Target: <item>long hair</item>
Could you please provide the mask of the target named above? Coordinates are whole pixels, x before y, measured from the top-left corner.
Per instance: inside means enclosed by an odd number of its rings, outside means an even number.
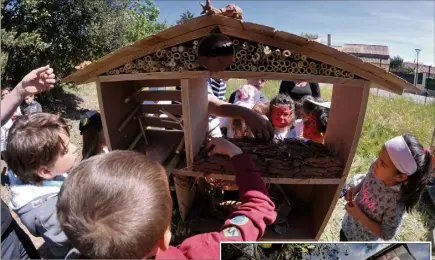
[[[430,174],[429,168],[431,159],[431,155],[429,151],[426,151],[416,137],[410,134],[404,134],[403,137],[414,158],[414,159],[417,164],[417,171],[410,175],[403,183],[401,189],[401,196],[400,201],[405,204],[405,208],[408,213],[411,212],[419,200],[427,184]]]
[[[82,154],[83,160],[91,157],[96,155],[100,153],[100,144],[101,144],[103,140],[101,140],[101,133],[100,133],[102,130],[100,126],[93,124],[89,124],[82,133],[83,137],[83,145]]]
[[[302,108],[306,114],[313,113],[313,114],[317,121],[317,128],[318,132],[322,133],[326,133],[327,124],[329,116],[329,111],[328,109],[321,106],[319,106],[309,101],[310,100],[316,101],[319,102],[323,102],[323,100],[318,98],[314,98],[311,96],[305,96],[302,100]]]

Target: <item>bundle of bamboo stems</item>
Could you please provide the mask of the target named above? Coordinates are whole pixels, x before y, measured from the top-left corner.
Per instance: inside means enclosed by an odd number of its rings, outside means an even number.
[[[302,54],[293,52],[290,50],[277,48],[268,46],[262,43],[253,43],[242,39],[232,38],[232,42],[235,52],[233,62],[228,69],[232,71],[271,72],[298,74],[306,74],[350,78],[354,78],[354,74],[329,65],[324,63],[313,60]],[[187,43],[159,50],[152,54],[139,58],[120,67],[109,71],[107,74],[114,75],[129,73],[140,73],[155,72],[199,70],[204,69],[197,63],[197,50],[200,40],[195,40]]]

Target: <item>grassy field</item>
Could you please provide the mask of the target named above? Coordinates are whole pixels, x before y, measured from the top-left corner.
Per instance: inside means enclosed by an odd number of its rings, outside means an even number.
[[[349,176],[353,176],[357,173],[362,173],[367,171],[371,163],[376,157],[383,144],[389,139],[407,132],[414,134],[426,148],[429,146],[435,125],[435,104],[429,105],[418,104],[402,97],[394,98],[389,98],[370,94],[363,129],[352,165]],[[415,210],[412,214],[406,214],[404,222],[400,233],[397,239],[404,241],[426,241],[431,230],[435,228],[435,220],[430,218],[425,212],[426,210],[425,205],[420,205],[419,210]],[[331,218],[321,238],[324,241],[338,241],[341,222],[344,212],[344,200],[339,200]],[[279,86],[279,81],[268,81],[263,91],[264,95],[271,100],[278,92]],[[241,85],[247,82],[244,80],[231,80],[228,84],[227,98],[236,89]],[[332,95],[332,89],[331,85],[321,84],[322,99],[330,100]]]

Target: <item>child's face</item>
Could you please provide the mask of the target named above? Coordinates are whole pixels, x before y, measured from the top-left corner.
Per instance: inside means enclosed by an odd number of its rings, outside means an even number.
[[[34,95],[29,95],[25,97],[25,101],[27,104],[31,104],[34,100]]]
[[[394,165],[390,158],[390,157],[385,147],[383,147],[383,148],[379,154],[379,155],[373,166],[374,168],[374,174],[377,179],[384,182],[384,184],[389,185],[393,185],[402,181],[406,180],[407,176],[407,175],[403,173],[399,173],[397,169]]]
[[[303,137],[312,140],[320,140],[318,139],[323,137],[322,136],[320,132],[318,130],[317,121],[315,117],[312,113],[308,113],[310,114],[304,116],[303,119]]]
[[[1,95],[1,99],[3,99],[9,94],[9,90],[5,89],[3,91],[2,89]]]
[[[248,84],[253,86],[257,88],[258,89],[262,89],[265,85],[265,80],[260,78],[250,78],[246,81],[248,81]]]
[[[287,105],[280,105],[276,106],[273,106],[272,109],[271,114],[271,118],[273,126],[280,128],[282,128],[286,127],[290,125],[292,121],[292,112],[289,106]]]
[[[77,151],[77,146],[76,146],[70,142],[70,137],[64,132],[60,132],[59,136],[62,140],[65,145],[65,149],[63,151],[59,156],[52,166],[45,169],[40,169],[39,174],[43,179],[52,179],[57,176],[68,172],[71,170],[77,161],[78,156]]]

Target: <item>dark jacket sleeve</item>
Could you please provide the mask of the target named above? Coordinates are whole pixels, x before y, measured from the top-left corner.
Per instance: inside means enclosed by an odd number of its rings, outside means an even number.
[[[228,239],[240,241],[255,241],[262,237],[266,229],[266,226],[272,224],[276,218],[275,205],[269,197],[265,184],[261,178],[259,173],[255,166],[251,156],[247,154],[242,154],[232,158],[231,160],[236,177],[236,182],[239,188],[239,196],[242,203],[230,216],[226,221],[221,230],[221,234]]]
[[[317,98],[321,98],[321,94],[319,84],[317,83],[310,83],[311,93],[312,91],[312,97]]]

